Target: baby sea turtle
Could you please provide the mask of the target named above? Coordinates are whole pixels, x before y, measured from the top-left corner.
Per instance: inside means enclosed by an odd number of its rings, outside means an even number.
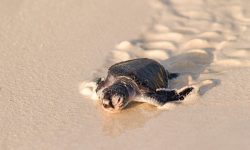
[[[179,93],[175,90],[171,89],[168,89],[168,80],[176,77],[179,75],[176,73],[169,73],[161,64],[154,60],[146,58],[138,58],[140,59],[135,59],[121,62],[113,65],[108,69],[108,74],[105,80],[100,78],[97,82],[97,86],[96,91],[104,109],[110,112],[116,112],[121,110],[127,106],[129,102],[134,101],[144,102],[152,104],[156,106],[163,106],[166,102],[182,100],[193,90],[193,87],[188,87],[184,89]]]

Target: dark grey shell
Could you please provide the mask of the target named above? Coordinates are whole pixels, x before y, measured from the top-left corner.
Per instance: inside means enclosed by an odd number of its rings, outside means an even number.
[[[147,92],[154,91],[159,88],[167,88],[168,86],[168,72],[166,72],[165,68],[159,63],[158,62],[151,59],[144,58],[140,58],[138,59],[130,60],[122,62],[115,64],[109,68],[108,76],[109,75],[111,75],[115,77],[124,76],[128,77],[135,81],[138,86],[142,91]]]

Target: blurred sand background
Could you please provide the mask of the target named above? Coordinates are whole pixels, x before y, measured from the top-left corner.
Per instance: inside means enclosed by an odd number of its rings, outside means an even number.
[[[110,0],[100,1],[94,0],[74,1],[56,0],[52,1],[42,0],[33,1],[29,0],[0,0],[0,149],[6,150],[13,149],[59,149],[80,149],[186,149],[249,149],[250,127],[250,85],[250,32],[249,28],[250,22],[250,3],[246,0],[222,0],[218,2],[214,1],[193,0],[133,1]],[[106,68],[115,62],[139,57],[147,57],[156,59],[170,70],[181,72],[182,76],[171,83],[172,88],[179,88],[186,85],[193,85],[197,87],[197,91],[184,102],[180,104],[168,104],[163,111],[145,104],[139,104],[129,108],[120,114],[113,115],[105,113],[96,102],[89,97],[80,94],[82,82],[104,74]]]

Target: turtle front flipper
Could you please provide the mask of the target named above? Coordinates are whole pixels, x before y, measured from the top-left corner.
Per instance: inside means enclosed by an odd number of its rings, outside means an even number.
[[[95,82],[96,82],[97,86],[96,91],[97,92],[102,88],[105,86],[105,79],[100,77],[101,78],[97,78]]]
[[[103,82],[105,81],[104,78],[99,77],[99,79],[98,77],[95,81],[97,85],[98,85]]]
[[[193,87],[188,87],[186,88],[180,92],[179,93],[175,90],[163,89],[159,89],[155,92],[148,93],[144,96],[146,96],[146,98],[137,100],[137,101],[144,102],[157,106],[161,106],[168,102],[183,100],[193,89]]]

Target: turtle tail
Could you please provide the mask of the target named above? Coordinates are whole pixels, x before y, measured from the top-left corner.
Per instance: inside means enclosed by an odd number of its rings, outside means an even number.
[[[180,74],[181,73],[169,73],[168,75],[168,79],[171,79],[169,80],[177,78]]]

